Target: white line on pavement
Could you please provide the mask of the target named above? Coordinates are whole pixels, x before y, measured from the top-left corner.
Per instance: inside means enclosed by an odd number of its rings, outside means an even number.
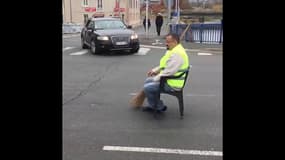
[[[67,47],[63,48],[63,50],[64,51],[76,48],[77,47]]]
[[[223,156],[223,153],[219,151],[209,151],[193,150],[175,149],[160,148],[156,148],[138,147],[133,147],[115,146],[105,146],[104,145],[103,150],[112,151],[120,151],[137,152],[143,152],[160,153],[176,154],[193,155],[211,156]]]
[[[195,96],[199,96],[210,97],[217,96],[213,94],[187,94],[184,96],[192,96],[190,97]]]
[[[139,53],[133,54],[136,55],[146,55],[147,53],[150,49],[151,48],[140,48],[138,52]]]
[[[196,96],[200,96],[209,97],[213,97],[217,95],[211,94],[185,94],[185,96],[193,97]],[[138,93],[129,93],[129,95],[133,96],[137,94]]]
[[[69,54],[72,55],[82,55],[88,53],[88,50],[83,50]]]
[[[149,48],[162,49],[166,49],[166,47],[155,46],[147,45],[141,45],[139,46]]]
[[[75,34],[77,35],[63,35],[63,38],[67,38],[78,37],[81,35],[79,34]]]
[[[142,47],[152,48],[159,49],[166,49],[166,47],[158,46],[144,45],[139,45]],[[185,49],[185,51],[193,52],[197,52],[201,50],[197,49]]]
[[[203,53],[199,52],[199,53],[196,54],[198,55],[213,55],[210,53]]]

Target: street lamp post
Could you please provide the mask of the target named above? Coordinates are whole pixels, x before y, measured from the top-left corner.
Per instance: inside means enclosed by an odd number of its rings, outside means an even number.
[[[120,0],[118,0],[118,4],[119,14],[118,12],[119,16],[120,17],[121,17],[120,10]]]
[[[146,0],[146,20],[145,24],[146,32],[146,38],[148,38],[148,10],[149,4],[149,0]]]
[[[72,5],[71,0],[70,1],[70,21],[72,24]]]
[[[170,23],[171,15],[171,0],[168,0],[168,23]]]
[[[176,0],[176,17],[177,19],[176,24],[178,24],[180,20],[180,13],[179,0]]]

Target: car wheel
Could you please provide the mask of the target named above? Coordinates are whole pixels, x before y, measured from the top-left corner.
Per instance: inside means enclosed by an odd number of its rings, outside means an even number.
[[[91,45],[90,49],[92,54],[96,54],[97,53],[96,48],[96,46],[94,40],[91,41]]]
[[[132,49],[130,52],[133,54],[137,53],[139,50],[139,48],[135,48],[137,49]]]
[[[81,38],[81,45],[82,49],[87,49],[88,47],[84,42],[84,40],[82,36]]]

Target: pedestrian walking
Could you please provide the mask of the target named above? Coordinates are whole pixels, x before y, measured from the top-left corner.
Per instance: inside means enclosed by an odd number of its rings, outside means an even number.
[[[163,18],[161,14],[162,13],[158,13],[158,15],[157,15],[155,20],[156,26],[157,35],[160,36],[161,28],[163,24]]]
[[[146,15],[143,21],[143,25],[146,32]],[[151,26],[151,23],[149,17],[148,20],[148,30]]]

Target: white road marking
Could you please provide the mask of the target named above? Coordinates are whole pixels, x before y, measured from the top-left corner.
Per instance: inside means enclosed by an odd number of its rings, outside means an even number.
[[[217,95],[211,94],[185,94],[185,96],[193,97],[196,96],[200,96],[209,97],[213,97]],[[133,96],[137,94],[138,93],[129,93],[130,96]]]
[[[82,55],[88,53],[88,50],[83,50],[69,54],[72,55]]]
[[[138,147],[133,147],[115,146],[105,146],[104,145],[103,150],[112,151],[120,151],[137,152],[142,152],[159,153],[175,154],[192,155],[210,156],[223,156],[223,152],[217,151],[209,151],[193,150],[175,149],[160,148],[156,148]]]
[[[166,49],[166,47],[157,46],[147,45],[141,45],[139,46],[149,48],[162,49]]]
[[[199,53],[196,54],[198,55],[213,55],[210,53],[203,53],[199,52]]]
[[[159,42],[155,42],[151,44],[154,45],[160,45],[164,43]]]
[[[164,43],[161,43],[159,39],[156,39],[154,43],[151,44],[154,45],[160,45]]]
[[[76,48],[77,47],[67,47],[63,48],[63,50],[64,51]]]
[[[140,48],[138,52],[139,53],[133,54],[136,55],[146,55],[147,53],[150,49],[151,48]]]
[[[75,34],[77,35],[63,35],[63,38],[67,38],[78,37],[81,35],[79,34]]]
[[[162,49],[166,50],[166,47],[159,46],[145,45],[140,45],[141,47],[152,48],[158,49]],[[201,50],[197,49],[185,49],[185,51],[194,52],[198,52]]]
[[[213,94],[187,94],[184,96],[189,96],[193,97],[194,96],[199,96],[210,97],[217,96]]]

